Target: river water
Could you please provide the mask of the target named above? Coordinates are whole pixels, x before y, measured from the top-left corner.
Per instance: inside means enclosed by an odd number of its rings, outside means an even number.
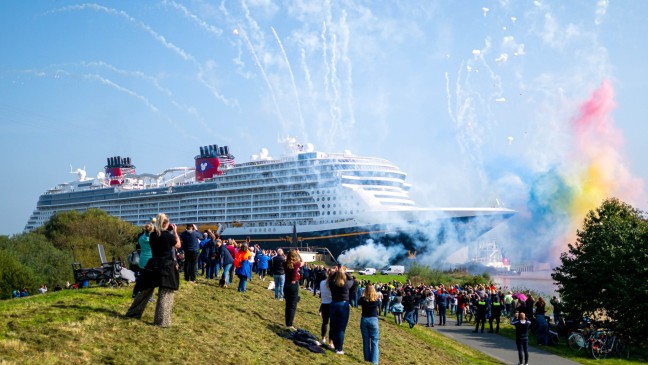
[[[512,290],[516,288],[521,289],[530,289],[538,292],[544,295],[546,299],[558,294],[556,292],[557,288],[551,277],[551,271],[537,271],[535,272],[523,272],[518,276],[501,276],[493,275],[492,277],[497,287],[502,287],[504,291]]]

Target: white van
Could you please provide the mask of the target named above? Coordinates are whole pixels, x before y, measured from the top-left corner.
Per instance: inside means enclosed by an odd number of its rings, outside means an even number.
[[[375,275],[377,271],[375,268],[366,268],[364,269],[359,271],[358,274],[363,275]]]
[[[380,273],[384,275],[391,275],[395,274],[400,275],[404,274],[405,270],[404,266],[396,265],[389,265],[381,269]]]

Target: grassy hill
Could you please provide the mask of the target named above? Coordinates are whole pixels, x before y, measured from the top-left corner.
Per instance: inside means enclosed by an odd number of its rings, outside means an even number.
[[[279,336],[283,329],[283,302],[275,301],[273,292],[266,290],[268,281],[261,283],[258,279],[248,283],[248,293],[237,293],[235,288],[224,289],[216,288],[213,281],[200,280],[194,285],[182,282],[180,291],[176,292],[172,328],[159,328],[153,325],[154,304],[149,305],[142,320],[125,319],[123,315],[131,303],[132,288],[113,289],[97,288],[64,291],[0,302],[0,363],[18,364],[33,363],[43,364],[64,363],[147,364],[156,363],[225,364],[352,364],[363,363],[361,334],[359,329],[360,309],[352,311],[346,334],[345,355],[337,355],[328,349],[324,355],[312,353]],[[384,364],[499,364],[499,362],[467,347],[420,326],[411,330],[405,326],[396,326],[391,316],[380,322],[380,361]],[[295,322],[295,327],[304,328],[319,336],[320,321],[318,313],[319,299],[307,291],[302,291]]]

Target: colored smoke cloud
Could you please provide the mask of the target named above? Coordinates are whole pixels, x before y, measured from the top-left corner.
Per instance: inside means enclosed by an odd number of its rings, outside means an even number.
[[[607,198],[616,197],[631,204],[636,204],[644,199],[643,181],[632,176],[623,149],[623,136],[613,123],[612,112],[616,106],[612,84],[606,79],[589,97],[579,105],[568,125],[569,137],[565,142],[569,144],[543,169],[518,168],[504,174],[494,183],[505,197],[509,197],[509,207],[518,211],[518,215],[507,225],[505,235],[514,245],[512,255],[515,260],[558,263],[561,252],[567,251],[567,244],[575,242],[576,232],[581,226],[586,213],[597,207]]]

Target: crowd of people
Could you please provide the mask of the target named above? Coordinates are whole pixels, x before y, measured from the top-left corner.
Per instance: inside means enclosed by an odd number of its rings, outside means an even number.
[[[425,314],[425,327],[445,326],[448,315],[456,317],[455,325],[462,326],[467,316],[475,319],[474,333],[484,333],[488,321],[488,333],[499,333],[501,316],[509,316],[516,329],[521,364],[528,363],[528,336],[531,320],[541,322],[546,312],[544,298],[516,296],[511,292],[504,293],[493,285],[464,286],[454,285],[413,285],[409,282],[372,283],[366,280],[358,280],[348,272],[344,266],[327,267],[304,263],[298,249],[282,250],[264,250],[258,245],[251,245],[249,238],[240,244],[231,239],[222,239],[209,229],[201,233],[191,224],[180,234],[164,214],[159,214],[154,222],[146,225],[138,240],[139,261],[136,268],[138,275],[133,294],[133,302],[127,313],[126,317],[141,318],[148,302],[153,302],[154,289],[159,288],[154,323],[164,327],[170,326],[174,291],[178,289],[180,272],[184,273],[185,283],[194,284],[198,275],[225,289],[229,287],[234,277],[238,278],[238,292],[244,294],[247,290],[247,282],[254,279],[264,281],[270,276],[274,287],[274,300],[284,301],[285,328],[290,331],[297,331],[294,325],[301,288],[320,296],[321,344],[330,346],[337,354],[344,354],[344,341],[351,308],[361,307],[361,328],[364,360],[377,364],[379,359],[379,317],[392,313],[397,326],[406,321],[410,329],[418,325],[420,312]]]

